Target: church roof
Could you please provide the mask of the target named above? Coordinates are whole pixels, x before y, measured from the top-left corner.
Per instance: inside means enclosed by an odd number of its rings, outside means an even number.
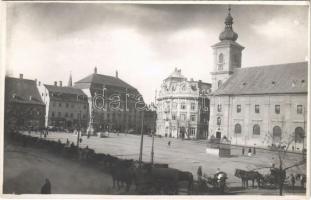
[[[136,90],[134,87],[124,81],[119,78],[118,78],[111,76],[94,73],[74,83],[77,84],[84,84],[88,86],[89,86],[90,83],[101,84],[102,84],[119,87],[124,88],[126,88]]]
[[[308,87],[308,62],[300,62],[298,63],[291,63],[275,65],[252,67],[235,69],[234,72],[227,81],[225,81],[221,87],[212,93],[212,95],[240,95],[263,94],[279,94],[302,93],[307,93]]]
[[[45,83],[45,86],[49,92],[65,94],[81,95],[85,95],[81,89],[74,88],[72,87],[62,86],[46,85]]]
[[[45,105],[41,98],[40,94],[37,88],[36,83],[34,80],[16,78],[10,77],[6,77],[5,80],[5,97],[7,101],[7,102],[18,103],[28,104]]]

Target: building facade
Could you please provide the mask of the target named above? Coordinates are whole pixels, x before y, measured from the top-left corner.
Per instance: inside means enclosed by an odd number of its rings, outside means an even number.
[[[241,53],[244,48],[236,42],[238,35],[234,32],[232,27],[233,21],[229,10],[228,16],[225,20],[225,29],[219,36],[220,42],[213,46],[214,52],[214,71],[212,72],[213,86],[213,90],[210,97],[211,101],[210,108],[211,106],[210,134],[217,138],[221,138],[225,136],[234,144],[252,146],[268,146],[281,144],[282,141],[289,141],[291,150],[300,150],[307,146],[305,136],[307,113],[307,85],[308,63],[304,62],[265,66],[241,68],[242,55]]]
[[[69,85],[67,86],[63,86],[60,80],[58,85],[56,81],[53,85],[41,84],[43,83],[39,82],[37,84],[41,97],[46,106],[45,125],[47,127],[54,128],[60,130],[66,129],[69,131],[82,128],[82,129],[86,130],[88,123],[89,118],[88,117],[88,99],[81,89],[74,88]],[[71,81],[71,75],[70,78]]]
[[[23,79],[23,74],[20,74],[20,78],[5,77],[5,111],[4,124],[6,132],[13,129],[22,130],[38,130],[44,127],[45,105],[42,101],[38,90],[36,86],[36,80]]]
[[[206,138],[208,135],[209,107],[209,100],[207,96],[211,88],[211,84],[200,81],[189,80],[181,74],[181,71],[176,68],[170,76],[163,81],[157,100],[157,129],[156,134],[168,137],[187,139],[199,139]]]
[[[88,115],[90,119],[88,126],[88,131],[92,133],[102,131],[112,131],[125,132],[140,133],[142,117],[142,112],[145,105],[143,98],[137,89],[120,79],[116,71],[116,77],[99,74],[97,72],[97,68],[95,68],[93,73],[86,77],[76,82],[74,87],[82,90],[86,94],[88,99],[89,111]]]

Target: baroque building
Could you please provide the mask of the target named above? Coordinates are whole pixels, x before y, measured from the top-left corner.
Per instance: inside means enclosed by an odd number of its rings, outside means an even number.
[[[145,106],[144,100],[138,90],[129,84],[120,79],[116,70],[116,77],[106,75],[98,74],[95,66],[94,72],[86,77],[76,82],[75,83],[74,87],[82,90],[87,96],[89,108],[88,109],[89,113],[88,114],[89,119],[88,130],[90,134],[101,131],[109,131],[134,132],[139,133],[141,128],[142,112]]]
[[[163,81],[157,100],[157,117],[156,126],[157,124],[156,134],[162,136],[186,139],[199,139],[206,138],[208,135],[209,107],[209,100],[207,96],[211,88],[211,84],[200,81],[189,80],[181,74],[181,70],[175,69],[173,73]]]
[[[56,81],[53,85],[43,84],[39,81],[37,84],[41,97],[46,106],[45,126],[55,129],[62,130],[67,129],[68,131],[72,131],[78,129],[86,130],[89,118],[88,117],[88,100],[86,96],[81,89],[73,88],[72,85],[72,78],[70,74],[69,82],[67,86],[63,86],[60,80],[58,85]]]
[[[290,150],[300,151],[307,146],[305,136],[307,114],[308,64],[307,62],[281,64],[277,65],[261,66],[241,68],[242,54],[243,47],[236,42],[238,34],[234,32],[232,27],[233,21],[229,8],[229,13],[225,20],[225,28],[219,37],[220,41],[212,47],[214,51],[214,69],[212,73],[213,87],[210,97],[211,103],[210,102],[211,119],[209,125],[210,136],[212,135],[217,138],[221,138],[225,136],[234,144],[250,146],[269,146],[281,144],[282,141],[292,141],[290,144]]]

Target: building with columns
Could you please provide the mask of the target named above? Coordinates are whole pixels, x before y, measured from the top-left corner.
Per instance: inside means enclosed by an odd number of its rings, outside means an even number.
[[[221,138],[225,136],[234,144],[252,146],[265,146],[278,145],[282,141],[292,141],[290,149],[300,151],[306,147],[307,107],[308,75],[308,62],[303,62],[264,66],[246,67],[241,68],[242,64],[242,51],[244,47],[237,43],[238,34],[234,32],[232,27],[233,19],[229,10],[228,14],[225,20],[225,30],[219,34],[220,42],[212,46],[214,53],[214,69],[212,73],[212,92],[210,96],[210,111],[211,117],[209,125],[209,133],[217,138]]]
[[[157,123],[156,134],[158,135],[177,138],[190,139],[202,139],[208,137],[209,105],[209,101],[206,95],[210,92],[211,84],[200,81],[189,80],[181,74],[181,70],[175,69],[171,75],[164,80],[161,86],[157,100],[157,118],[156,125]]]

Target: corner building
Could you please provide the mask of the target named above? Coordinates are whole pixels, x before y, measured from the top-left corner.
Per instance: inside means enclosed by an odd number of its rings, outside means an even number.
[[[157,130],[156,134],[162,136],[186,139],[205,139],[208,135],[209,107],[209,100],[207,96],[211,89],[211,84],[200,81],[189,80],[181,74],[181,71],[176,68],[172,74],[163,81],[157,100]]]
[[[241,68],[242,54],[243,47],[236,42],[238,34],[234,32],[232,27],[233,19],[229,11],[228,15],[225,20],[225,30],[219,35],[220,42],[212,46],[214,50],[214,69],[212,73],[213,89],[210,97],[211,101],[210,107],[211,111],[211,116],[209,132],[217,138],[221,138],[225,136],[234,144],[250,146],[261,146],[265,147],[280,144],[280,141],[289,140],[293,139],[290,150],[300,151],[306,147],[307,108],[308,70],[308,62],[303,62]]]

